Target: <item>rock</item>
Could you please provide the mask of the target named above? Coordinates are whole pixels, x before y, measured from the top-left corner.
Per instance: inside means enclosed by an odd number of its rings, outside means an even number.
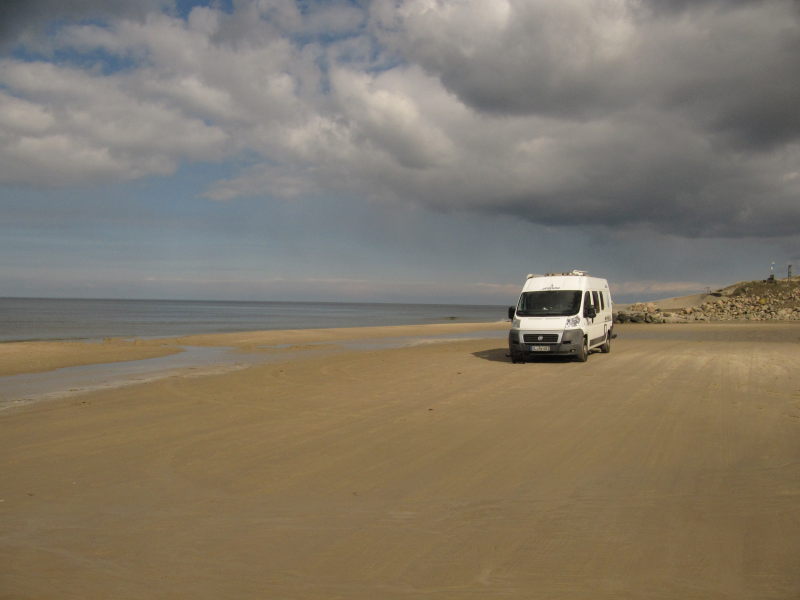
[[[686,323],[686,318],[675,314],[671,314],[663,318],[663,323]]]
[[[712,300],[695,307],[687,307],[663,312],[652,302],[631,304],[626,311],[620,311],[614,315],[614,323],[634,322],[639,323],[675,323],[742,320],[747,321],[789,320],[794,321],[800,320],[800,277],[790,280],[778,280],[770,284],[755,281],[719,290]]]

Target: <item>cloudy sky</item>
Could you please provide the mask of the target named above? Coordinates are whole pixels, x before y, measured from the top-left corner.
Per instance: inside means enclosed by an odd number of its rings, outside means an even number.
[[[200,2],[165,0],[3,0],[0,14],[0,296],[24,296],[512,303],[527,273],[582,268],[609,279],[618,301],[679,295],[768,275],[772,261],[781,276],[791,262],[800,273],[800,9],[796,0],[243,0]]]

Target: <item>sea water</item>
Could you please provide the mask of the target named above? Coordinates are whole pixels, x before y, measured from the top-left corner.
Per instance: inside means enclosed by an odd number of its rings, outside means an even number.
[[[0,298],[0,341],[71,339],[101,339],[107,337],[166,337],[196,334],[264,330],[330,328],[458,322],[495,322],[506,318],[506,307],[483,305],[291,302],[252,302],[218,301],[89,299],[18,298]]]

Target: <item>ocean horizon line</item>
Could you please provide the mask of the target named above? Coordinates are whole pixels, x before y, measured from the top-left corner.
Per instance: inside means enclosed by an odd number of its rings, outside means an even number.
[[[48,296],[13,296],[5,295],[0,296],[0,300],[43,300],[76,301],[111,301],[134,302],[165,302],[228,303],[249,303],[316,304],[387,305],[454,306],[477,307],[505,307],[507,304],[499,304],[476,302],[452,302],[440,301],[436,302],[410,301],[366,300],[257,300],[253,299],[241,300],[237,299],[191,298],[144,298],[110,297]]]
[[[121,299],[0,297],[0,341],[18,341],[84,339],[102,339],[108,337],[173,337],[200,334],[268,330],[333,328],[403,325],[456,322],[493,322],[506,318],[503,305],[430,303],[293,301],[138,299]]]

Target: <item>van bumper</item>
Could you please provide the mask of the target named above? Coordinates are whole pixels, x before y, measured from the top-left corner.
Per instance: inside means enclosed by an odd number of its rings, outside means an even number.
[[[547,346],[547,350],[532,350],[533,344],[523,342],[523,338],[524,334],[539,333],[522,330],[512,329],[509,333],[509,349],[512,359],[526,359],[537,356],[569,356],[576,355],[580,349],[584,334],[581,329],[575,329],[563,330],[559,343],[541,344],[534,344],[538,347],[542,347]]]

